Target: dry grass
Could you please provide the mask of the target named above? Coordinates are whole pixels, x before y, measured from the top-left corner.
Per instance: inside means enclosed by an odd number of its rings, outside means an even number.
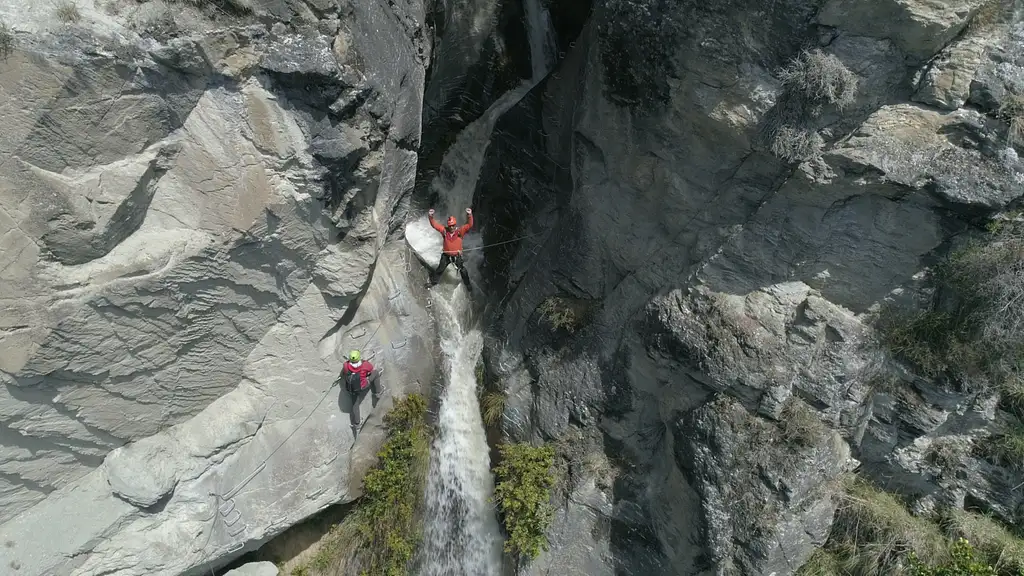
[[[912,551],[925,563],[936,563],[944,561],[948,555],[948,541],[936,524],[910,514],[902,502],[893,495],[883,491],[860,479],[853,478],[847,485],[845,497],[837,512],[830,539],[830,549],[837,557],[842,573],[860,576],[898,576],[903,573],[907,554]]]
[[[998,522],[984,515],[959,511],[952,514],[946,519],[947,529],[952,537],[966,539],[973,545],[981,558],[987,563],[993,566],[1002,574],[1018,574],[1024,571],[1024,541],[1017,537]]]
[[[777,130],[770,143],[770,151],[775,155],[790,162],[802,162],[819,157],[825,146],[824,140],[815,130],[796,128],[784,125]]]
[[[1024,471],[1024,426],[1018,425],[985,441],[980,445],[982,454],[993,463],[1018,471]]]
[[[794,574],[794,576],[844,576],[841,567],[840,558],[833,553],[824,549],[817,549],[811,556]]]
[[[939,438],[932,443],[925,452],[924,457],[927,462],[937,467],[944,472],[953,471],[960,467],[964,459],[969,454],[969,443],[966,442],[962,443],[952,439],[943,439]]]
[[[1010,145],[1024,144],[1024,95],[1010,94],[1002,103],[998,112],[998,116],[1005,120],[1008,125],[1007,139]]]
[[[834,55],[825,53],[818,49],[800,53],[780,74],[784,85],[798,93],[811,102],[832,104],[840,110],[854,103],[859,83],[858,77],[852,72]]]
[[[782,411],[779,424],[783,441],[787,443],[805,447],[814,447],[827,432],[827,428],[820,420],[813,409],[801,400],[791,397],[786,403]]]
[[[81,19],[81,14],[77,5],[73,0],[60,0],[55,4],[54,13],[57,19],[64,23],[70,24],[79,22]]]

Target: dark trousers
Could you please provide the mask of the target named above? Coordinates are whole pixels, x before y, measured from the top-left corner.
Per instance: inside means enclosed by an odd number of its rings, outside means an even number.
[[[350,392],[351,401],[350,420],[352,426],[358,426],[361,422],[359,407],[360,402],[366,395],[368,388],[375,397],[379,395],[378,374],[376,369],[368,375],[368,386],[356,392]]]
[[[450,255],[442,253],[439,265],[437,269],[432,283],[435,284],[439,281],[450,262],[455,264],[464,283],[467,287],[470,287],[470,282],[468,272],[465,267],[463,258],[461,254],[454,255]]]

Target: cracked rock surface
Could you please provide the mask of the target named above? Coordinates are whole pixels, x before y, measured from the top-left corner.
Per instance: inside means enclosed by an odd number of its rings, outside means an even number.
[[[39,3],[4,0],[0,14],[15,36],[15,48],[0,64],[0,114],[6,129],[0,148],[0,535],[0,564],[30,575],[172,575],[197,573],[241,554],[322,508],[357,497],[358,481],[381,437],[380,418],[393,398],[372,409],[357,442],[348,427],[347,403],[333,386],[346,350],[358,346],[381,367],[393,395],[415,390],[431,375],[426,312],[415,303],[407,286],[405,252],[389,243],[414,178],[425,62],[421,3],[348,3],[260,0],[249,11],[161,2],[80,2],[81,21],[67,26]]]

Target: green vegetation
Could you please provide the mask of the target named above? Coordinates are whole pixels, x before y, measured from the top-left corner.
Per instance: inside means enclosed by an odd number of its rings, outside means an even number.
[[[984,441],[981,451],[984,456],[994,463],[1019,471],[1024,471],[1024,426],[1018,424],[1010,429]]]
[[[978,559],[975,550],[967,540],[960,538],[950,548],[950,560],[938,566],[931,566],[918,559],[912,551],[909,558],[909,572],[911,576],[998,576],[996,569],[990,565],[986,564]]]
[[[555,330],[565,330],[571,335],[587,321],[590,313],[591,304],[583,300],[552,296],[542,301],[538,308],[540,319],[546,322]]]
[[[81,19],[81,14],[77,5],[73,0],[59,0],[55,5],[55,15],[60,22],[69,23],[78,23]]]
[[[481,402],[481,411],[484,422],[489,426],[493,426],[499,423],[504,412],[506,397],[506,393],[499,391],[488,391],[483,396]]]
[[[14,50],[15,38],[13,31],[5,22],[0,22],[0,58],[6,59]]]
[[[1024,232],[1020,223],[1010,220],[1001,220],[988,228],[991,232],[984,241],[976,241],[953,253],[933,271],[932,277],[946,305],[929,310],[914,312],[886,309],[879,317],[877,326],[882,342],[897,358],[915,366],[918,372],[929,377],[945,376],[994,386],[1000,392],[1003,407],[1019,416],[1024,415],[1024,341],[1021,336],[1024,325]]]
[[[854,102],[859,84],[858,77],[852,72],[834,55],[825,53],[818,49],[801,52],[780,74],[781,79],[786,87],[812,103],[828,103],[841,110]]]
[[[363,495],[355,509],[340,523],[334,526],[322,542],[317,554],[305,565],[293,569],[292,576],[346,576],[350,574],[394,576],[404,576],[419,542],[422,500],[429,456],[429,432],[426,422],[426,401],[421,395],[413,394],[397,402],[383,419],[389,435],[378,453],[378,463],[364,476]]]
[[[824,548],[815,552],[795,574],[799,576],[1024,576],[1024,542],[994,520],[983,515],[959,510],[945,513],[941,518],[927,519],[912,515],[898,498],[860,479],[850,478],[845,487],[843,500],[837,511],[831,533]]]
[[[1021,144],[1024,143],[1024,95],[1009,94],[999,108],[998,115],[1008,123],[1007,139],[1011,145]]]
[[[525,443],[499,445],[500,460],[495,470],[496,482],[494,500],[501,515],[508,538],[505,544],[505,550],[517,558],[533,559],[547,548],[546,531],[552,519],[553,509],[550,503],[551,489],[555,483],[553,470],[555,451],[550,445],[536,447]]]

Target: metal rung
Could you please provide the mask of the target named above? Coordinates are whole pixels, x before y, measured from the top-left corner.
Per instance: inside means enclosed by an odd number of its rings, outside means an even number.
[[[226,525],[231,526],[238,522],[241,517],[240,511],[236,509],[233,509],[230,514],[224,516],[224,521]]]
[[[359,329],[358,327],[358,333],[355,331],[349,333],[349,337],[352,338],[359,338],[363,337],[366,333],[366,329],[364,327],[360,327]]]
[[[245,543],[241,542],[236,542],[224,553],[226,554],[230,554],[235,552],[243,548]]]
[[[243,533],[248,527],[244,523],[238,523],[233,529],[229,525],[227,533],[231,536],[236,537]]]
[[[406,346],[408,342],[408,338],[399,342],[392,342],[391,345],[392,349],[398,349],[402,348]]]
[[[390,301],[392,301],[396,299],[401,296],[401,291],[399,291],[389,294],[388,299]]]
[[[233,510],[234,510],[235,504],[233,500],[228,500],[220,506],[219,510],[222,516],[226,516],[228,514]]]

